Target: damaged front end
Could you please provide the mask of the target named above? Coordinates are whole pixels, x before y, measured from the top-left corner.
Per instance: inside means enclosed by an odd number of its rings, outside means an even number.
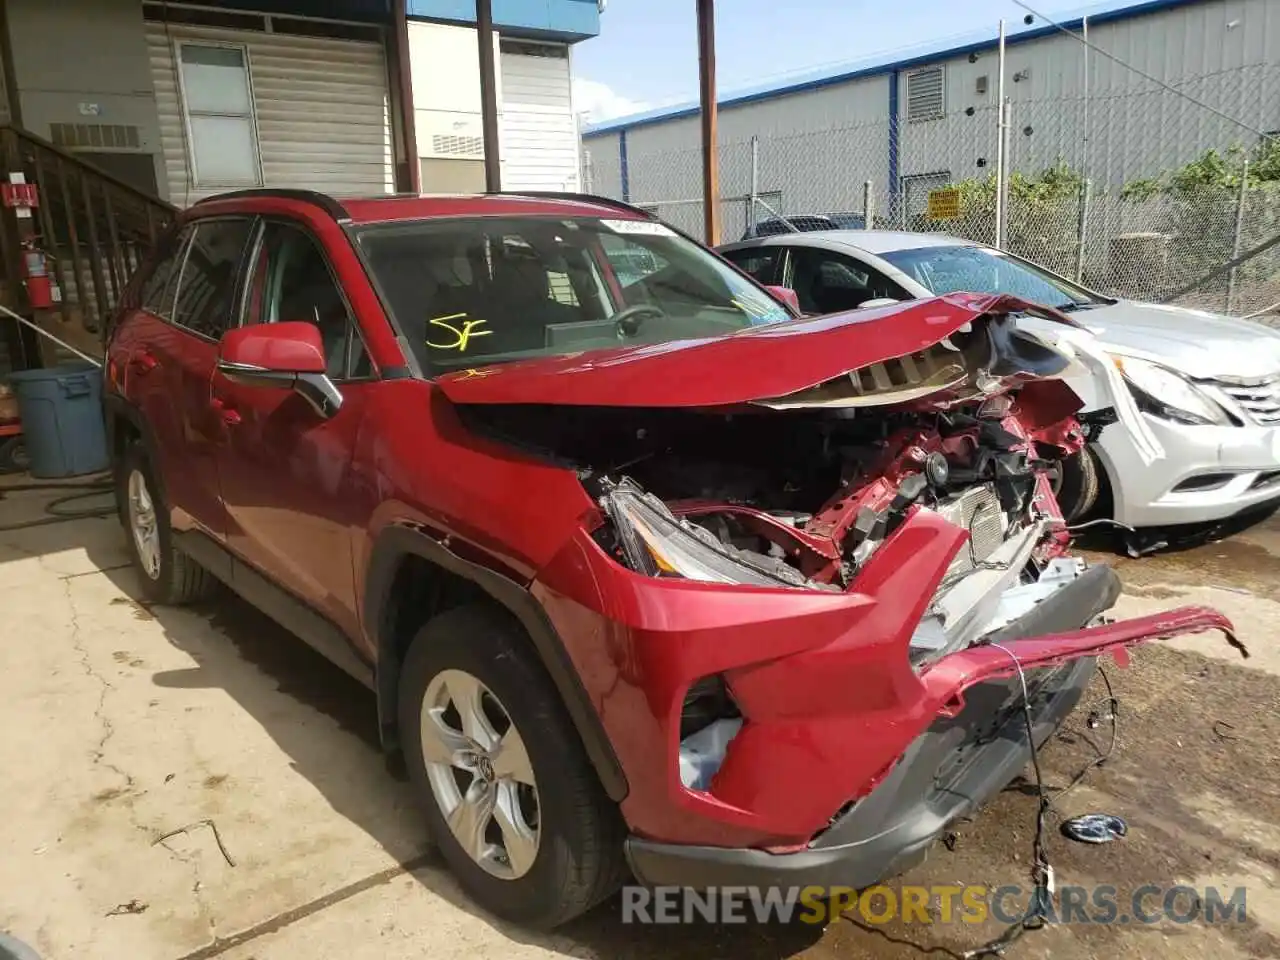
[[[1080,403],[1057,377],[1069,368],[1071,359],[1018,330],[1012,317],[980,317],[966,330],[917,354],[861,369],[788,396],[757,401],[760,410],[726,415],[724,426],[736,438],[726,446],[707,437],[689,448],[663,442],[622,471],[604,470],[585,479],[608,520],[596,537],[622,564],[643,575],[705,582],[849,593],[860,591],[859,573],[876,551],[915,513],[928,513],[956,531],[958,544],[913,631],[906,653],[916,672],[992,636],[1015,634],[1046,600],[1061,595],[1054,607],[1067,615],[1042,619],[1046,628],[1071,629],[1098,621],[1119,596],[1119,582],[1107,567],[1091,569],[1067,552],[1069,538],[1047,476],[1054,461],[1078,452],[1085,434],[1072,417]],[[690,789],[706,789],[743,720],[725,697],[726,715],[683,726],[680,751],[682,781]],[[790,434],[771,469],[755,455],[774,432]],[[786,461],[786,448],[807,450],[803,463]],[[660,436],[660,428],[636,427],[636,436]],[[724,452],[714,465],[703,459],[714,450]],[[697,711],[701,700],[696,690],[687,703]],[[743,444],[733,468],[733,446]]]
[[[790,378],[792,389],[715,405],[636,406],[621,401],[578,405],[477,403],[465,411],[470,426],[573,466],[599,512],[587,518],[579,560],[543,572],[552,609],[584,566],[600,601],[619,676],[594,697],[612,736],[626,744],[644,737],[614,720],[628,684],[645,698],[663,756],[635,747],[628,774],[634,795],[623,805],[633,830],[632,866],[646,882],[677,882],[690,875],[689,843],[707,846],[695,857],[715,864],[721,847],[748,846],[766,869],[783,852],[842,851],[866,838],[906,830],[916,847],[1013,777],[1026,757],[1006,722],[1023,699],[1009,679],[1020,669],[1043,669],[1028,682],[1040,704],[1035,728],[1054,727],[1073,707],[1098,655],[1149,639],[1231,625],[1213,610],[1193,609],[1116,624],[1103,622],[1120,591],[1114,572],[1076,558],[1049,480],[1050,467],[1085,443],[1076,394],[1059,378],[1078,373],[1071,357],[1018,328],[1015,305],[959,301],[916,304],[940,333],[920,336],[910,352],[841,369],[831,356]],[[943,784],[980,784],[984,792],[954,805],[933,796]],[[864,873],[873,882],[902,849],[891,844]],[[592,389],[604,363],[573,369]],[[659,788],[633,774],[662,769]],[[841,336],[872,332],[849,319]],[[564,615],[583,621],[585,600]],[[789,365],[784,343],[775,362]]]

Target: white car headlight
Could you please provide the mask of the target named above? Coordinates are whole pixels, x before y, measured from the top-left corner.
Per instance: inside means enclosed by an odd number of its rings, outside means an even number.
[[[1197,425],[1232,425],[1233,421],[1228,413],[1183,376],[1149,361],[1113,354],[1113,359],[1133,393],[1140,409],[1161,417],[1183,423]]]
[[[797,586],[728,555],[714,536],[693,524],[676,518],[660,500],[625,482],[605,498],[605,508],[616,529],[621,547],[631,567],[639,572],[658,577],[677,577],[696,581],[778,587]]]

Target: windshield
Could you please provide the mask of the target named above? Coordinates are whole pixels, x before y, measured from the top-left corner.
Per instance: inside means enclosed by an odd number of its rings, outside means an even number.
[[[722,335],[758,324],[792,319],[787,310],[760,288],[711,253],[655,221],[582,218],[483,217],[404,222],[360,228],[355,237],[386,304],[428,376],[497,362],[611,347]]]
[[[1012,295],[1058,309],[1071,310],[1104,302],[1087,291],[1027,262],[993,249],[970,246],[938,246],[881,253],[882,258],[937,295],[961,291]]]

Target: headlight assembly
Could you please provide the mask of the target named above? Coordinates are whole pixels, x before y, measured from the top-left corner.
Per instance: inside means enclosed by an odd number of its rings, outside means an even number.
[[[625,480],[604,497],[603,506],[616,531],[619,543],[630,567],[638,572],[657,577],[677,577],[696,581],[777,587],[798,585],[782,579],[729,555],[712,535],[695,525],[676,518],[657,497],[643,492]]]
[[[1232,425],[1234,421],[1226,411],[1183,376],[1149,361],[1113,354],[1113,360],[1130,388],[1139,407],[1145,412],[1180,423],[1195,425]]]

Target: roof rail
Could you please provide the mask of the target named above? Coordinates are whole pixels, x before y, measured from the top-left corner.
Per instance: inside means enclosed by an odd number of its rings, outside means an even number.
[[[648,219],[658,219],[653,213],[624,201],[597,195],[585,193],[545,191],[493,191],[490,195],[525,197],[540,199],[550,199],[584,201],[598,204],[638,214]]]
[[[196,205],[225,199],[260,198],[274,198],[287,199],[310,203],[319,207],[336,220],[341,221],[349,219],[350,215],[340,202],[326,194],[311,190],[286,188],[249,188],[211,195],[198,201]]]

